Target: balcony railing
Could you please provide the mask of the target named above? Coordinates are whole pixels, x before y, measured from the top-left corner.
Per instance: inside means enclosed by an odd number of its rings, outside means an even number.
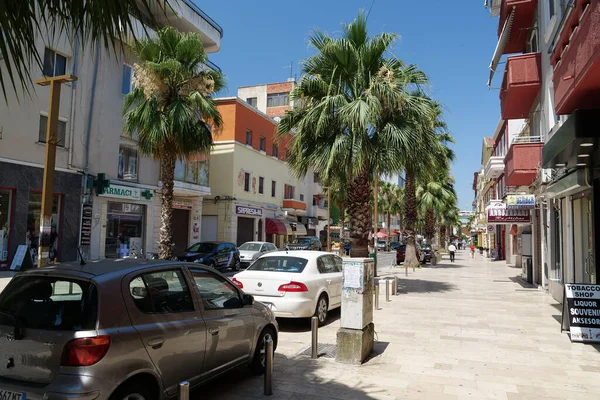
[[[223,36],[223,28],[215,21],[209,16],[201,9],[191,0],[184,0],[182,1],[186,4],[209,23],[213,28],[219,32],[221,39]]]
[[[520,143],[539,143],[543,142],[543,138],[540,136],[518,136],[520,137],[516,137],[512,140],[511,144]]]
[[[306,203],[302,201],[293,199],[284,199],[283,202],[283,207],[281,207],[285,210],[300,211],[306,211]]]

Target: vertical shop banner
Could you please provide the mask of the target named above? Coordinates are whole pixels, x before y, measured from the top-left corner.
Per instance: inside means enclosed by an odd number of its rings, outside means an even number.
[[[594,284],[585,284],[573,283],[571,284],[565,284],[565,290],[563,302],[563,312],[561,329],[570,331],[571,342],[600,342],[600,285]]]
[[[93,209],[92,205],[86,204],[82,206],[81,230],[80,241],[80,245],[90,245],[92,225],[92,215]]]

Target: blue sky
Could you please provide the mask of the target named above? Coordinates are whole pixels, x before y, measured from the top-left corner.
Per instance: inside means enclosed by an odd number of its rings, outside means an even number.
[[[369,30],[372,35],[384,31],[398,33],[401,37],[392,50],[403,61],[416,64],[429,75],[432,95],[446,106],[446,121],[456,140],[457,160],[453,167],[460,208],[470,210],[474,194],[472,190],[473,172],[480,169],[482,137],[493,133],[499,118],[499,91],[487,89],[488,66],[497,41],[498,18],[491,18],[482,0],[375,0],[369,16]],[[271,1],[218,1],[206,2],[195,0],[197,4],[225,29],[220,52],[210,56],[211,60],[221,67],[227,77],[228,87],[224,94],[234,96],[237,92],[237,87],[286,80],[290,75],[289,65],[292,61],[294,74],[300,74],[299,62],[314,53],[308,44],[309,33],[317,27],[333,35],[340,33],[340,22],[352,22],[360,9],[369,9],[373,0],[305,0],[301,2]]]

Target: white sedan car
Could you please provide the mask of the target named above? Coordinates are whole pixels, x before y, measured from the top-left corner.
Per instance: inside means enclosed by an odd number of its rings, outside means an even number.
[[[253,295],[255,299],[269,306],[276,317],[287,318],[303,318],[317,316],[321,325],[326,321],[328,311],[341,306],[342,288],[342,258],[329,253],[317,251],[278,251],[264,255],[250,265],[248,269],[235,275],[232,280],[237,285],[246,293]]]

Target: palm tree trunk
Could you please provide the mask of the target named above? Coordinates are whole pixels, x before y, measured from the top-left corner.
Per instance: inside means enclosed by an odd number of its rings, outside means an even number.
[[[372,191],[370,184],[368,170],[357,176],[350,182],[347,199],[347,206],[350,222],[351,257],[369,257],[368,242],[369,232],[373,229],[370,201]]]
[[[440,247],[442,248],[446,248],[446,228],[444,225],[440,225],[439,229],[440,243]]]
[[[391,215],[388,211],[387,216],[388,235],[387,240],[387,250],[390,251],[390,247],[391,231]]]
[[[405,223],[404,228],[406,247],[405,259],[404,263],[407,268],[415,268],[419,266],[420,262],[417,258],[416,243],[415,226],[417,215],[416,188],[413,175],[407,169],[406,173],[405,184]]]
[[[432,244],[432,240],[435,234],[435,218],[434,213],[432,208],[430,208],[426,210],[425,221],[425,236],[428,244]]]
[[[176,159],[173,155],[167,154],[163,154],[161,157],[160,163],[162,179],[162,196],[161,219],[159,246],[159,255],[160,259],[170,260],[173,256],[173,242],[172,225],[173,207],[172,209],[173,199],[174,175]]]

